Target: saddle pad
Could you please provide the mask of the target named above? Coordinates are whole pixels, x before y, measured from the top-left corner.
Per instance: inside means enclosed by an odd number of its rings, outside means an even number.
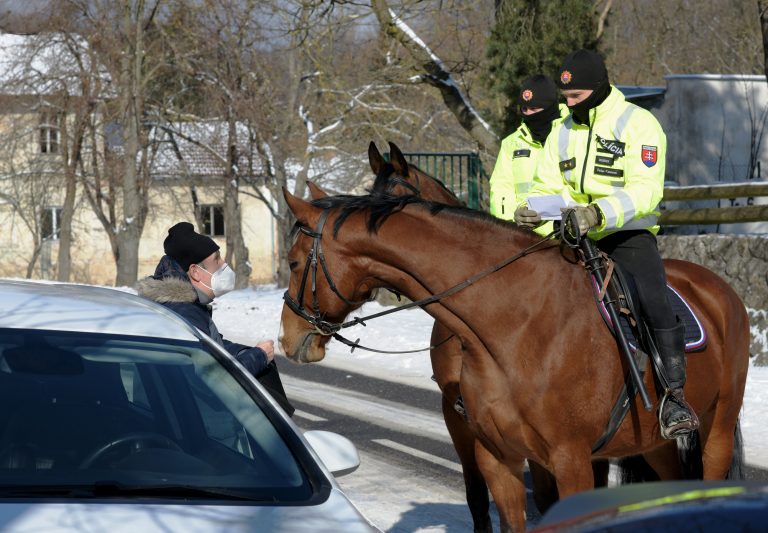
[[[673,311],[680,319],[683,322],[685,329],[686,352],[692,352],[699,351],[705,348],[707,343],[707,335],[700,321],[688,304],[678,292],[667,284],[668,298],[672,306]],[[622,314],[619,317],[620,326],[632,350],[636,352],[637,340],[626,316]],[[598,306],[605,321],[610,325],[611,321],[604,303],[600,301]],[[596,280],[592,277],[594,291],[596,299],[600,291]]]

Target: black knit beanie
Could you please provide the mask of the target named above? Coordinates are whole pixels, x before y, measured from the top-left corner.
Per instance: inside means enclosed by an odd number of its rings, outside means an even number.
[[[196,233],[192,224],[188,222],[181,222],[176,224],[168,230],[168,236],[164,242],[164,249],[165,253],[179,263],[179,264],[186,273],[191,264],[199,263],[219,249],[219,247],[210,237]]]
[[[590,89],[594,90],[608,81],[608,75],[605,63],[600,55],[593,51],[585,49],[581,49],[571,53],[567,56],[563,62],[556,82],[558,87],[563,90],[572,89]]]
[[[529,77],[522,82],[518,102],[521,107],[536,108],[541,108],[545,109],[556,103],[558,98],[558,93],[557,88],[552,80],[546,76],[540,74]]]

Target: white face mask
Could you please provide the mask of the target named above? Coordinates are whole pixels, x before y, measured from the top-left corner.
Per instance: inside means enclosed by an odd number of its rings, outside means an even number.
[[[211,275],[211,287],[201,282],[204,286],[210,289],[213,293],[215,298],[232,291],[235,287],[236,274],[226,263],[212,274],[200,265],[197,266]]]

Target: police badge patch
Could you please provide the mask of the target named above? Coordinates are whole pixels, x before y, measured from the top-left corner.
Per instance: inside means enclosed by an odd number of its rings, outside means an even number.
[[[642,145],[642,149],[641,156],[643,163],[649,168],[655,165],[657,161],[657,146],[646,145]]]

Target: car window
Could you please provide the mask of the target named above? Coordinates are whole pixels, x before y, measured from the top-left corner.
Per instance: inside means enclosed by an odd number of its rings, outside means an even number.
[[[90,334],[0,330],[0,403],[14,409],[0,409],[0,487],[76,486],[149,488],[174,486],[263,500],[291,501],[311,497],[312,491],[308,475],[269,417],[229,371],[199,344],[183,341],[176,343],[147,339]]]

